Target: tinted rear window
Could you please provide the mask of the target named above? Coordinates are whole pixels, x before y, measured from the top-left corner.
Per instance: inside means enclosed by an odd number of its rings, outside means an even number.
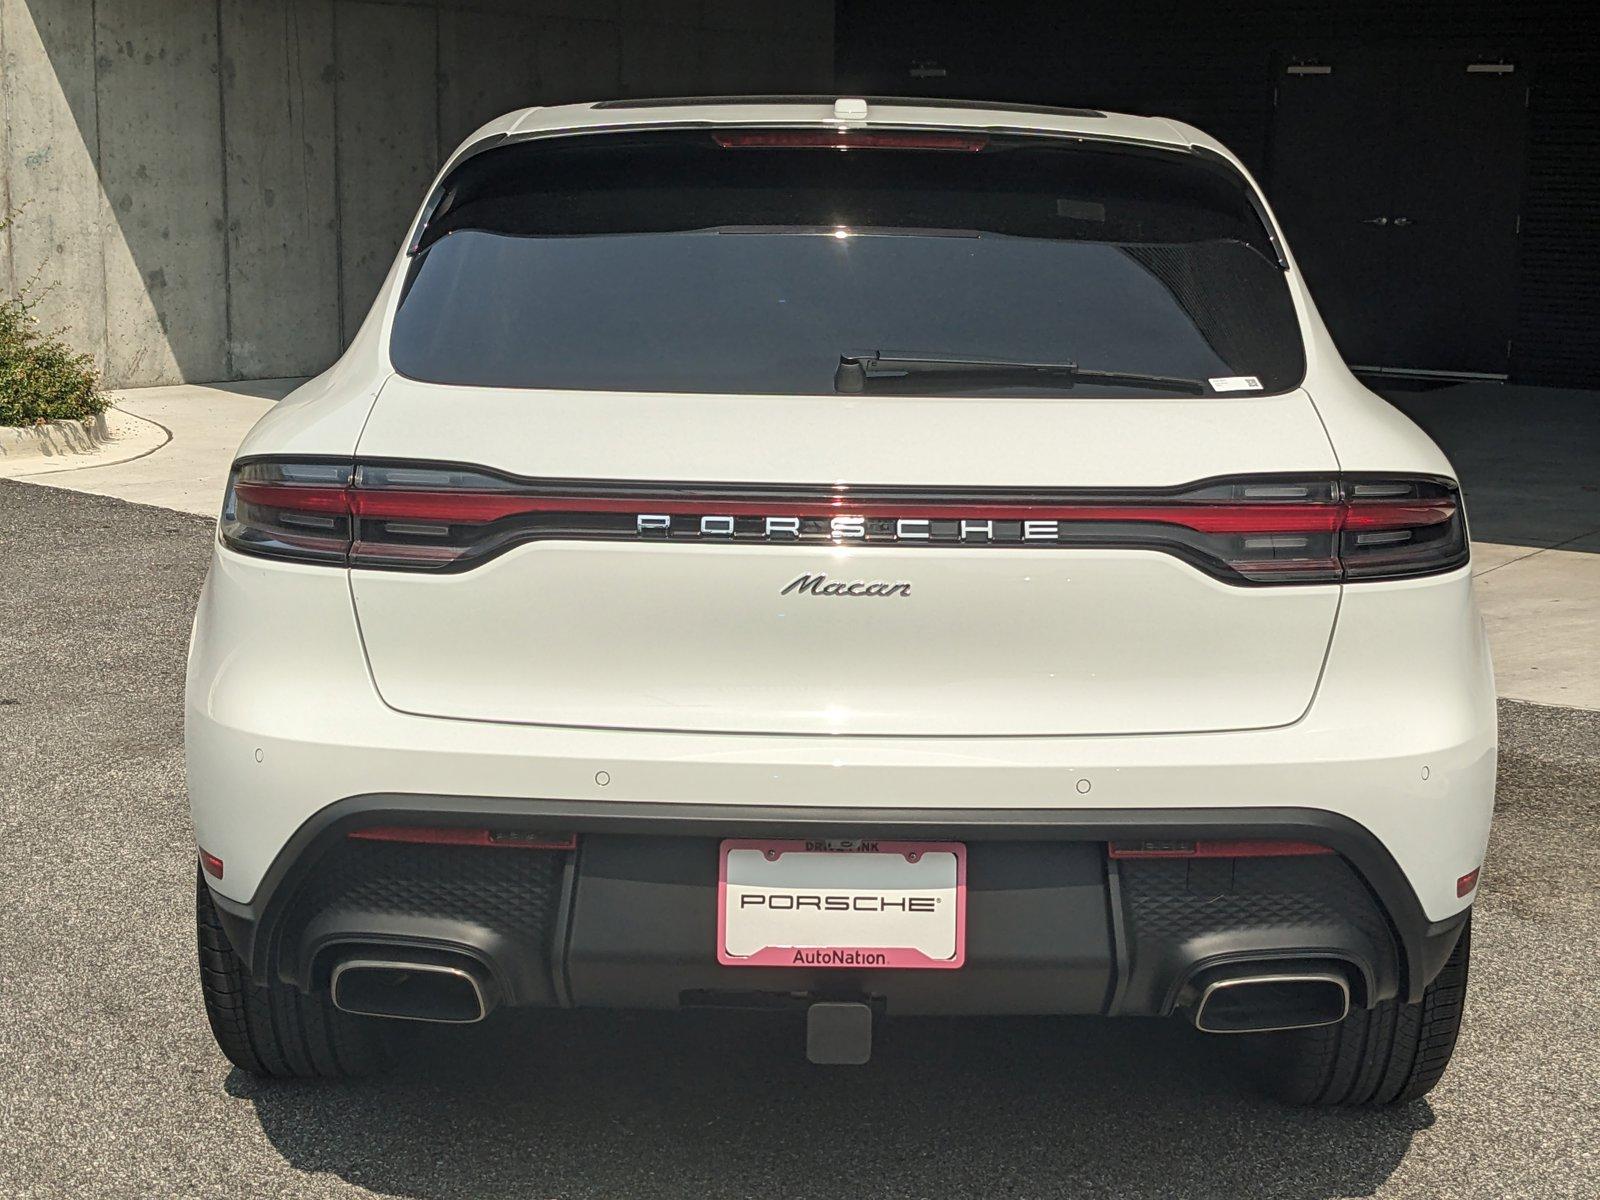
[[[414,379],[461,385],[625,391],[832,394],[840,356],[859,352],[1076,364],[1085,371],[1116,371],[1210,380],[1253,376],[1266,393],[1292,388],[1304,374],[1303,349],[1289,290],[1242,181],[1228,169],[1193,156],[1022,138],[994,138],[981,150],[723,148],[704,130],[640,135],[590,135],[525,143],[481,154],[454,173],[410,270],[392,336],[393,366]],[[1045,378],[919,378],[898,389],[939,394],[1097,394],[1125,390]]]

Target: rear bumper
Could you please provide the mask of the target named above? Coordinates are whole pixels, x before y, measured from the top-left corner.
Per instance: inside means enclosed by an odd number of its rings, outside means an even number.
[[[1040,1013],[1164,1015],[1174,1010],[1197,975],[1230,962],[1274,960],[1331,963],[1349,976],[1359,1003],[1418,996],[1446,960],[1467,913],[1431,923],[1394,858],[1373,835],[1345,817],[1299,809],[1022,812],[999,810],[884,810],[615,804],[393,794],[353,797],[322,810],[290,838],[248,903],[216,897],[230,939],[255,976],[320,990],[340,953],[396,943],[456,951],[479,959],[510,1004],[666,1008],[689,1004],[779,1003],[799,997],[867,995],[896,1013]],[[968,844],[968,960],[959,972],[855,971],[723,967],[715,960],[717,852],[722,837],[800,838],[821,836],[960,839]],[[393,823],[456,824],[578,836],[574,851],[404,845],[351,841],[350,830]],[[1324,844],[1337,854],[1291,858],[1111,860],[1108,840],[1268,838]]]
[[[1279,728],[1192,734],[1018,738],[840,737],[702,734],[520,725],[420,717],[390,709],[378,698],[367,669],[345,572],[249,559],[219,549],[200,602],[190,655],[186,711],[188,783],[197,842],[227,864],[216,894],[239,904],[258,905],[284,849],[354,796],[474,796],[491,805],[590,806],[625,822],[673,815],[714,838],[737,832],[745,812],[776,812],[829,828],[915,824],[926,834],[980,821],[1016,828],[1147,820],[1181,829],[1190,817],[1269,825],[1290,807],[1339,819],[1366,832],[1398,870],[1427,922],[1443,922],[1467,908],[1456,881],[1482,863],[1492,809],[1495,773],[1495,702],[1487,652],[1466,574],[1347,589],[1316,697],[1301,720]]]

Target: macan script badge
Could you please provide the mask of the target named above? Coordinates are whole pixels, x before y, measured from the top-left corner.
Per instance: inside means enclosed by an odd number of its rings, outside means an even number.
[[[894,582],[854,580],[847,582],[829,580],[825,573],[799,575],[781,590],[782,595],[796,594],[833,597],[910,597],[912,585],[907,581]]]

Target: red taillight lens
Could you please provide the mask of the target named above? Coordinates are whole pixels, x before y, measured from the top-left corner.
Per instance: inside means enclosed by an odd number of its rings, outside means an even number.
[[[829,543],[832,519],[854,517],[863,545],[905,550],[942,544],[1153,549],[1173,554],[1228,582],[1258,584],[1320,583],[1401,578],[1453,569],[1468,561],[1466,533],[1455,486],[1446,480],[1353,478],[1300,480],[1260,477],[1208,482],[1184,489],[1035,493],[867,488],[797,489],[668,484],[541,484],[472,468],[419,464],[255,460],[236,464],[220,528],[224,542],[236,550],[269,557],[360,567],[431,571],[464,569],[522,542],[547,539],[759,542],[781,527],[797,542]],[[909,522],[918,531],[902,539],[898,532]]]
[[[347,562],[351,533],[351,522],[346,498],[354,469],[350,463],[256,461],[235,465],[220,523],[223,540],[235,549],[266,556],[342,564]]]
[[[1445,571],[1466,564],[1468,549],[1457,489],[1444,480],[1345,478],[1325,485],[1244,481],[1211,489],[1211,493],[1231,492],[1228,502],[1219,501],[1211,521],[1199,527],[1209,536],[1201,551],[1212,553],[1245,580],[1258,583],[1325,582],[1365,579],[1390,579]]]
[[[343,565],[435,569],[452,564],[471,550],[482,551],[482,527],[505,517],[533,512],[533,501],[501,477],[444,467],[358,467],[353,463],[254,461],[235,466],[221,520],[221,537],[231,548],[264,556]]]
[[[352,831],[348,835],[349,839],[410,844],[469,846],[553,850],[571,850],[576,848],[576,834],[545,834],[480,828],[415,826],[372,826]]]
[[[215,879],[220,880],[224,879],[224,865],[223,860],[201,848],[197,848],[201,866],[205,873]]]
[[[989,143],[988,135],[915,131],[806,129],[722,130],[713,134],[715,142],[724,148],[849,149],[901,149],[975,152],[983,150]]]
[[[1352,580],[1401,577],[1439,572],[1465,564],[1468,558],[1467,536],[1458,493],[1453,485],[1433,480],[1387,480],[1355,478],[1345,484],[1346,506],[1341,552],[1345,578]]]
[[[1466,898],[1477,886],[1481,868],[1476,868],[1457,879],[1457,892],[1458,898]]]
[[[1109,857],[1116,859],[1227,858],[1294,857],[1332,854],[1331,848],[1314,843],[1274,840],[1145,840],[1111,842],[1108,846]]]

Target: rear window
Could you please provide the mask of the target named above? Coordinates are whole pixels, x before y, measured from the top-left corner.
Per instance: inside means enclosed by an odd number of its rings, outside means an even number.
[[[1194,381],[1190,393],[1279,392],[1299,384],[1305,357],[1288,286],[1244,183],[1229,167],[1193,155],[1023,137],[980,137],[958,149],[727,146],[709,131],[573,136],[529,142],[482,153],[453,173],[411,265],[390,341],[393,366],[409,378],[455,385],[657,392],[832,394],[840,385],[841,356],[876,355],[979,365],[1051,364],[1048,370],[913,370],[890,382],[899,393],[996,395],[1105,394],[1130,390],[1123,382],[1091,382],[1093,372],[1112,372]],[[1145,384],[1140,394],[1186,389]]]

